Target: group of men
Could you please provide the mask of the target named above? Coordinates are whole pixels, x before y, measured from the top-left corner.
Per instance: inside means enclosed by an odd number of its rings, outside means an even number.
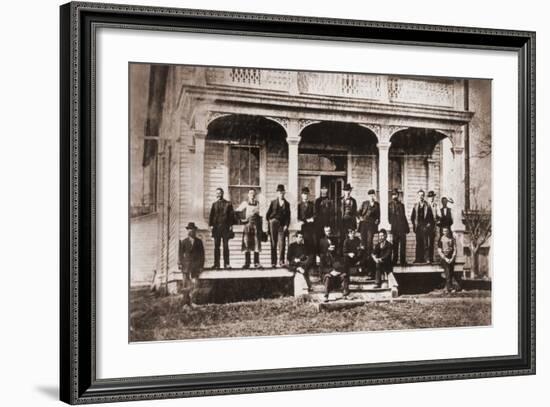
[[[210,269],[220,269],[221,246],[223,246],[223,262],[225,270],[231,268],[228,240],[234,237],[233,226],[238,223],[244,224],[241,248],[245,255],[244,269],[251,268],[253,252],[254,267],[262,268],[259,258],[262,243],[269,236],[272,268],[287,267],[292,271],[302,273],[310,289],[309,272],[319,259],[319,267],[325,287],[325,300],[335,285],[341,285],[344,297],[349,296],[349,280],[351,267],[374,275],[376,287],[381,287],[382,277],[390,273],[394,264],[406,265],[406,236],[410,231],[404,205],[400,200],[398,190],[392,190],[392,199],[388,206],[388,220],[391,227],[392,243],[387,238],[389,233],[384,229],[379,230],[380,218],[380,206],[373,189],[368,191],[368,199],[359,206],[351,195],[352,187],[349,183],[344,186],[340,206],[340,225],[335,225],[335,202],[329,197],[327,185],[321,185],[320,196],[313,201],[309,197],[310,190],[305,186],[301,191],[301,198],[297,206],[297,218],[301,228],[295,233],[295,238],[286,251],[286,240],[288,236],[291,217],[290,203],[286,200],[284,185],[279,184],[276,189],[277,197],[270,202],[265,216],[268,226],[267,234],[263,232],[259,205],[254,187],[249,189],[247,198],[235,211],[230,201],[224,199],[224,189],[216,188],[216,199],[210,210],[209,225],[214,242],[214,263]],[[450,290],[456,251],[456,243],[451,231],[453,220],[447,197],[442,197],[440,207],[435,200],[435,193],[430,190],[426,201],[424,191],[420,189],[410,217],[416,240],[415,263],[432,263],[434,258],[434,246],[437,230],[439,230],[438,252],[447,278],[446,288]],[[192,222],[188,224],[189,237],[179,242],[179,265],[183,268],[193,267],[188,273],[190,277],[197,276],[204,265],[204,249],[201,241],[196,235],[196,226]]]

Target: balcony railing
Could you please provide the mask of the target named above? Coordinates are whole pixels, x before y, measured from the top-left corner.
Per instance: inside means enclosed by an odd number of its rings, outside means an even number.
[[[348,98],[371,100],[383,103],[412,104],[445,107],[454,107],[456,98],[456,81],[441,79],[421,79],[397,77],[384,75],[313,72],[281,71],[252,68],[205,68],[205,79],[207,85],[264,90],[291,94]]]

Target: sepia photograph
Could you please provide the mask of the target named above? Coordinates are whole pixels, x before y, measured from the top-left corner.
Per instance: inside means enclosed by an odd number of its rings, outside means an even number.
[[[128,328],[129,342],[180,340],[492,326],[492,176],[491,79],[395,75],[386,73],[279,70],[263,68],[130,63],[129,68],[129,303]]]

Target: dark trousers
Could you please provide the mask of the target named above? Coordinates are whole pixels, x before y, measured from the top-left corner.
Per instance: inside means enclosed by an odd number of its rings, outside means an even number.
[[[249,251],[246,251],[245,254],[245,266],[249,267],[251,263],[251,256]],[[259,252],[254,252],[254,263],[255,265],[259,265]]]
[[[360,255],[357,255],[352,258],[346,255],[344,258],[344,269],[345,273],[350,274],[350,268],[353,267],[360,265],[362,259]]]
[[[362,243],[365,248],[365,254],[368,258],[372,254],[373,246],[374,235],[377,233],[377,229],[373,228],[362,228],[361,231],[361,239]]]
[[[428,234],[426,228],[423,226],[416,226],[416,239],[415,262],[418,263],[423,263],[426,261],[426,257],[428,245],[427,236]]]
[[[436,231],[435,227],[429,227],[431,228],[426,228],[426,247],[427,251],[426,258],[429,262],[433,263],[434,255],[434,244],[436,235]]]
[[[199,281],[198,277],[191,277],[190,273],[184,272],[183,275],[184,276],[183,283],[183,304],[188,305],[197,302],[197,298],[199,290]]]
[[[387,264],[381,263],[376,263],[375,284],[377,286],[381,286],[382,280],[382,275],[388,273],[389,273],[390,269]],[[386,275],[384,279],[387,279],[387,275]]]
[[[325,297],[328,297],[330,291],[337,287],[338,283],[341,287],[344,295],[349,295],[349,273],[344,272],[337,276],[333,276],[329,273],[326,273],[323,278],[323,281],[325,289]]]
[[[406,234],[404,233],[392,232],[393,239],[392,246],[392,252],[393,250],[392,256],[393,264],[398,264],[398,260],[403,267],[406,263]]]
[[[269,221],[270,225],[270,230],[271,252],[271,259],[272,265],[277,265],[277,256],[280,263],[284,263],[285,257],[285,245],[286,245],[284,228],[277,219],[272,219]]]
[[[306,248],[307,253],[310,255],[316,253],[317,247],[316,233],[316,229],[313,223],[308,223],[302,225],[301,229],[304,237],[304,241]]]
[[[229,254],[229,239],[227,238],[227,234],[215,234],[214,237],[214,266],[219,268],[220,264],[220,247],[223,240],[223,255],[224,267],[230,265]]]
[[[446,291],[451,291],[453,287],[453,282],[457,285],[458,289],[461,289],[461,284],[460,280],[455,277],[454,274],[454,267],[455,263],[454,261],[450,263],[449,263],[443,259],[441,259],[441,266],[443,267],[445,276],[445,287]]]

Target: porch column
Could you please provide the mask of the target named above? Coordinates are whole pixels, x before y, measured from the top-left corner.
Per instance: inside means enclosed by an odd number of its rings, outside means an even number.
[[[291,209],[291,217],[290,230],[298,230],[298,224],[297,213],[299,192],[298,189],[298,148],[300,140],[299,135],[289,135],[287,136],[288,150],[288,187],[287,200],[289,201]]]
[[[455,201],[453,207],[455,208],[454,213],[454,217],[453,230],[464,232],[465,228],[462,218],[462,212],[465,208],[465,194],[464,169],[464,147],[453,147],[451,150],[453,154],[454,158],[453,158],[455,170],[454,172],[455,180],[454,184],[455,188]]]
[[[193,220],[200,229],[208,227],[205,220],[204,201],[204,164],[206,132],[202,131],[194,131],[194,153],[192,169],[193,174],[189,174],[193,188],[192,188],[191,211],[193,217],[192,222]]]
[[[388,216],[388,203],[389,175],[389,159],[388,159],[391,142],[387,141],[378,143],[377,146],[379,151],[378,170],[380,213],[380,223],[379,228],[384,228],[389,231],[390,227]]]

